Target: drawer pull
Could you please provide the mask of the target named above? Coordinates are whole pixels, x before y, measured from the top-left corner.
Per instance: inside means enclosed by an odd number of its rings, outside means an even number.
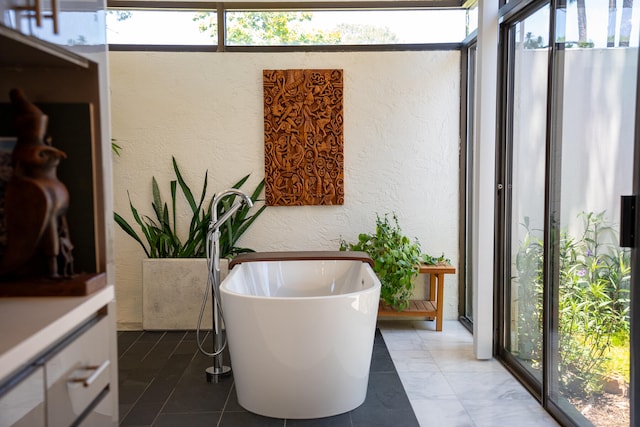
[[[85,367],[84,370],[95,370],[92,374],[87,377],[83,378],[76,378],[69,380],[69,382],[76,383],[82,383],[84,387],[90,387],[93,382],[110,366],[110,360],[105,360],[101,365],[97,366],[94,365]]]

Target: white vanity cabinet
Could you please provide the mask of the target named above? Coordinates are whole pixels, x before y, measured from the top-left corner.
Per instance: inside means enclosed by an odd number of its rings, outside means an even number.
[[[0,343],[0,427],[20,426],[31,427],[67,427],[73,425],[82,425],[96,427],[117,425],[117,358],[113,300],[114,294],[112,285],[85,297],[50,297],[0,298],[0,324],[10,325]]]
[[[103,398],[110,396],[110,378],[109,327],[106,318],[98,318],[93,320],[63,344],[63,348],[45,361],[45,375],[47,411],[47,427],[63,427],[70,426],[86,413],[96,412],[92,408],[100,404]],[[112,415],[110,412],[103,414],[108,422]],[[103,423],[99,425],[111,425]]]
[[[45,402],[44,367],[35,367],[25,372],[18,378],[14,378],[14,382],[6,385],[4,392],[0,388],[0,426],[5,427],[11,426],[18,427],[46,427],[45,414]]]

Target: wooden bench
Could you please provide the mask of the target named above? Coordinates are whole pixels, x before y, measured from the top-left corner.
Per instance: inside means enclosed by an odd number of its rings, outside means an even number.
[[[444,282],[446,274],[456,274],[455,267],[448,266],[421,265],[419,274],[430,274],[429,289],[429,300],[411,300],[407,309],[400,311],[389,306],[381,301],[378,310],[378,316],[409,317],[423,317],[436,319],[436,331],[442,331],[444,292]]]

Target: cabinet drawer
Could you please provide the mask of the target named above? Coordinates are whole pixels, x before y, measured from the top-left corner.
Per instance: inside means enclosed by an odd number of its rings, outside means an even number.
[[[44,401],[45,397],[44,388],[44,375],[43,368],[39,367],[16,385],[11,388],[6,394],[0,395],[0,427],[45,427],[45,408]]]
[[[105,317],[96,323],[47,361],[45,367],[47,390],[47,415],[49,427],[65,427],[71,425],[109,384],[110,369],[109,350],[109,326]]]
[[[87,415],[77,427],[112,427],[117,424],[114,423],[113,406],[113,394],[110,390]]]

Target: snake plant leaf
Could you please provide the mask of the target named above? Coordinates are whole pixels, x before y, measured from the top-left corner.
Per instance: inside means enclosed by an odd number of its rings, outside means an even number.
[[[175,226],[176,222],[176,196],[177,190],[176,181],[174,180],[170,182],[171,195],[172,205],[172,213],[173,223]]]
[[[259,196],[262,192],[265,186],[265,180],[263,179],[256,187],[254,191],[251,195],[250,197],[253,203],[254,201],[254,203],[259,200],[258,199]]]
[[[247,205],[243,205],[237,212],[234,219],[235,221],[239,221],[241,224],[244,223],[245,219],[249,213],[250,209]],[[256,187],[250,197],[251,201],[255,204],[258,200],[258,198],[264,188],[265,184],[264,178]],[[263,209],[262,210],[253,215],[259,215]],[[247,227],[245,227],[240,234],[245,231]]]
[[[128,197],[132,214],[141,231],[140,236],[123,217],[114,212],[115,222],[142,247],[148,258],[192,257],[205,257],[208,235],[211,219],[212,197],[207,204],[205,200],[208,183],[208,172],[205,173],[201,192],[197,201],[194,195],[181,172],[175,157],[171,158],[176,179],[170,182],[171,195],[170,206],[163,202],[156,178],[152,176],[152,208],[155,215],[155,220],[147,216],[141,217]],[[259,208],[256,213],[249,217],[250,209],[244,204],[220,228],[220,257],[227,257],[233,254],[253,250],[246,248],[236,248],[235,243],[262,212],[266,206]],[[178,187],[183,195],[191,212],[186,238],[183,244],[177,229],[177,221],[179,221],[178,206]],[[230,197],[224,199],[217,208],[219,217],[231,207],[234,200]],[[255,203],[264,188],[264,179],[254,190],[250,197]],[[250,173],[234,184],[233,188],[238,189],[248,181]]]
[[[249,178],[250,176],[250,174],[248,174],[242,178],[236,183],[231,187],[235,189],[240,189]]]
[[[148,258],[150,255],[148,250],[140,238],[130,225],[126,221],[125,219],[115,212],[114,213],[114,219],[117,224],[131,237],[138,242],[145,252]]]
[[[255,214],[250,217],[245,221],[242,224],[237,230],[237,237],[239,238],[243,233],[247,231],[247,230],[264,210],[266,209],[266,205],[263,205]]]
[[[161,211],[162,202],[160,193],[158,185],[155,177],[152,177],[152,196],[153,198],[152,203],[157,219],[161,220],[162,216]]]
[[[173,158],[173,167],[181,189],[191,208],[191,212],[195,214],[200,212],[202,208],[202,204],[207,193],[207,187],[209,180],[209,171],[205,171],[203,180],[202,185],[202,191],[200,194],[200,199],[196,205],[195,198],[191,190],[183,178],[175,158]]]

